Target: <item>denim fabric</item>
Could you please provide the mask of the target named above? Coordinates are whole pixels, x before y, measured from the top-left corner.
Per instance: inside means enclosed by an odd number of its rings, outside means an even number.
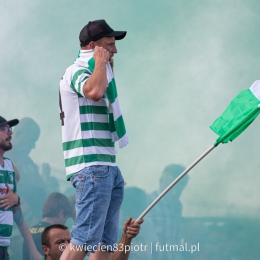
[[[123,199],[124,185],[124,180],[118,167],[114,166],[107,166],[99,165],[97,166],[92,166],[85,168],[72,176],[71,181],[72,185],[76,188],[76,220],[75,227],[72,233],[72,243],[77,246],[84,245],[88,246],[87,251],[93,252],[97,250],[97,246],[101,244],[108,247],[109,252],[113,244],[117,242],[118,237],[119,215],[120,207]]]

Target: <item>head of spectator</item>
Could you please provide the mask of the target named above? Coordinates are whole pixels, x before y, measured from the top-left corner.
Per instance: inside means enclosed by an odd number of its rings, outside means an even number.
[[[13,144],[15,148],[15,151],[20,153],[23,155],[29,155],[29,154],[33,148],[34,149],[36,145],[37,140],[39,139],[40,133],[40,128],[38,124],[31,118],[25,117],[20,120],[20,124],[16,127],[15,128],[13,134]]]
[[[42,213],[43,221],[47,222],[51,224],[62,224],[64,225],[67,219],[71,217],[74,218],[74,212],[69,200],[66,196],[58,192],[54,192],[49,195],[45,201],[42,209]]]
[[[11,150],[12,148],[12,144],[11,142],[13,133],[12,128],[12,127],[17,125],[19,122],[19,120],[17,119],[10,120],[8,121],[4,118],[0,116],[0,150],[1,164],[3,164],[2,162],[2,158],[5,152]]]
[[[48,227],[46,227],[42,234],[41,239],[42,249],[45,255],[45,259],[48,260],[59,260],[61,256],[61,255],[68,245],[70,243],[71,237],[70,233],[67,227],[63,225],[59,224],[55,224]]]
[[[117,52],[116,44],[116,40],[121,40],[125,37],[127,32],[125,31],[115,31],[109,26],[105,20],[101,19],[101,20],[90,21],[81,31],[79,37],[81,49],[84,50],[94,49],[96,46],[101,47],[108,51],[109,55],[109,61],[112,68],[114,64],[113,59],[114,54],[118,53]]]
[[[164,169],[160,179],[160,192],[161,192],[166,188],[185,170],[184,166],[176,164],[171,164],[167,166]],[[179,198],[182,192],[186,186],[188,182],[188,175],[186,175],[169,191],[169,195],[170,194],[176,198]],[[172,198],[169,196],[165,197],[168,198]]]

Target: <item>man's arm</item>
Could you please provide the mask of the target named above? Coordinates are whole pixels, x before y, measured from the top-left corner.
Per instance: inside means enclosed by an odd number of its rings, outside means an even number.
[[[30,259],[33,260],[38,260],[42,259],[42,255],[38,252],[34,242],[28,226],[26,222],[23,218],[20,206],[16,207],[15,206],[14,220],[16,223],[21,234],[24,239],[25,242],[28,247],[30,255]],[[19,214],[19,217],[16,216],[16,214]]]
[[[83,92],[85,96],[86,97],[94,101],[99,101],[102,97],[106,91],[107,86],[108,84],[106,70],[106,64],[109,60],[109,52],[103,48],[98,46],[96,46],[94,50],[94,54],[93,57],[95,61],[95,67],[93,73],[89,79],[87,80],[83,86]]]
[[[130,252],[129,247],[131,243],[132,239],[138,235],[140,230],[140,226],[143,222],[143,220],[142,219],[137,221],[137,223],[135,223],[135,219],[129,218],[127,221],[125,221],[123,228],[123,233],[121,238],[118,244],[118,250],[113,253],[111,259],[112,260],[127,260],[129,256]]]
[[[28,226],[26,222],[23,218],[23,215],[21,210],[19,197],[14,193],[13,192],[8,185],[9,184],[6,184],[8,191],[7,190],[7,195],[12,196],[10,195],[14,196],[15,195],[18,199],[17,203],[14,204],[12,209],[14,216],[13,218],[23,238],[29,249],[30,256],[30,260],[38,260],[42,259],[42,255],[38,252],[33,240],[33,239]],[[20,174],[17,167],[14,164],[15,178],[17,183],[20,179]]]

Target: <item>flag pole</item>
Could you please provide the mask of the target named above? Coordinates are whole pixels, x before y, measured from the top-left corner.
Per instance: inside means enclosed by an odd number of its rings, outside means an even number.
[[[232,101],[220,117],[216,119],[210,127],[219,137],[213,145],[206,151],[195,161],[182,173],[160,194],[144,212],[140,215],[136,221],[143,218],[155,205],[173,186],[201,160],[216,147],[221,143],[227,143],[228,141],[232,141],[240,135],[255,119],[260,113],[260,80],[255,81],[249,89],[241,91]]]
[[[197,164],[208,154],[219,144],[214,144],[216,145],[213,145],[207,150],[196,160],[184,171],[164,190],[150,205],[136,220],[135,222],[139,221],[138,220],[143,218],[155,205],[174,185],[183,177]]]

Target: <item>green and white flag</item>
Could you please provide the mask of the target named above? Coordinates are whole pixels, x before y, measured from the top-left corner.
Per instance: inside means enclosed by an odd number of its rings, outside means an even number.
[[[242,133],[254,120],[260,112],[260,80],[254,82],[250,88],[242,91],[234,98],[226,109],[220,117],[216,119],[210,127],[219,137],[216,141],[214,145],[216,146],[220,143],[227,143],[228,141],[232,141]]]
[[[227,143],[228,141],[232,141],[244,131],[254,120],[260,112],[260,80],[254,82],[252,86],[249,89],[241,91],[232,101],[220,117],[216,119],[210,127],[219,137],[214,144],[208,149],[188,167],[159,195],[135,221],[136,222],[144,217],[173,186],[177,184],[180,179],[182,178],[193,168],[220,143]]]

